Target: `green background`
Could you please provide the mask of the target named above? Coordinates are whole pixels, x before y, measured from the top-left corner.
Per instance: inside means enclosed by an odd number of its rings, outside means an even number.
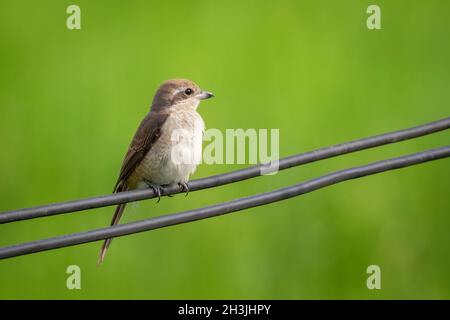
[[[116,179],[122,158],[140,120],[147,113],[153,94],[162,81],[176,77],[190,78],[217,97],[202,103],[199,110],[209,128],[280,128],[280,156],[285,156],[357,138],[413,126],[449,116],[450,84],[449,1],[376,1],[382,12],[382,30],[368,30],[366,8],[375,1],[126,1],[7,1],[0,4],[0,211],[109,193]],[[344,183],[289,200],[212,219],[124,237],[114,241],[102,267],[96,266],[100,243],[92,243],[0,261],[0,298],[136,298],[140,299],[235,298],[313,299],[322,298],[450,298],[449,160],[442,160]],[[307,165],[277,174],[174,198],[165,198],[158,204],[151,200],[127,207],[122,223],[208,205],[293,184],[335,170],[445,145],[450,141],[447,132]],[[103,227],[109,223],[113,208],[99,209],[0,226],[0,246]],[[382,290],[366,289],[366,267],[379,264],[382,274]],[[75,3],[81,7],[81,30],[66,29],[66,6]],[[81,267],[81,290],[67,290],[65,269],[73,263]],[[201,165],[192,179],[238,169],[240,165]]]

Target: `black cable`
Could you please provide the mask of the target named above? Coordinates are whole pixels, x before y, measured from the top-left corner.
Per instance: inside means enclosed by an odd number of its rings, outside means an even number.
[[[57,237],[0,248],[0,259],[2,259],[48,250],[111,238],[194,221],[217,216],[290,198],[344,181],[409,166],[450,156],[450,146],[446,146],[396,158],[380,161],[365,165],[335,172],[291,186],[269,192],[243,198],[206,207],[173,214],[165,215],[125,224]]]
[[[323,148],[308,152],[287,157],[279,160],[278,169],[282,170],[296,166],[362,150],[418,137],[444,130],[450,128],[450,117],[415,127],[389,133],[352,141]],[[22,220],[48,216],[79,211],[153,198],[155,197],[153,189],[142,189],[123,192],[110,195],[99,196],[90,198],[46,205],[30,208],[21,209],[0,213],[0,224]],[[251,167],[223,174],[216,175],[201,179],[190,181],[189,186],[190,190],[194,191],[214,187],[248,179],[262,175],[260,172],[268,167],[264,165],[257,165]],[[176,186],[165,187],[163,195],[173,194],[183,192]]]

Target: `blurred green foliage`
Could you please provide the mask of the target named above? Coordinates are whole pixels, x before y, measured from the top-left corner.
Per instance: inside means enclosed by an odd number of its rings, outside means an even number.
[[[449,116],[450,84],[449,1],[375,1],[382,9],[382,30],[369,31],[366,27],[366,7],[374,1],[127,1],[5,1],[0,4],[0,211],[109,193],[114,183],[126,148],[141,118],[146,114],[155,90],[162,81],[176,77],[190,78],[217,96],[201,104],[200,112],[209,128],[280,128],[281,157],[353,139],[416,125]],[[175,299],[180,298],[364,298],[450,298],[449,160],[443,160],[352,181],[289,200],[221,217],[115,239],[102,267],[96,266],[100,243],[93,243],[0,261],[0,298],[101,298]],[[449,134],[443,133],[300,167],[279,174],[168,199],[145,201],[127,208],[123,222],[195,208],[296,183],[334,170],[448,144]],[[0,242],[2,246],[106,226],[114,208],[101,209],[0,226]],[[374,263],[382,267],[382,289],[371,291],[366,288],[366,267]],[[66,290],[66,268],[73,263],[82,267],[82,290]],[[66,29],[66,6],[75,3],[81,7],[82,30]],[[193,179],[237,169],[237,165],[201,165]]]

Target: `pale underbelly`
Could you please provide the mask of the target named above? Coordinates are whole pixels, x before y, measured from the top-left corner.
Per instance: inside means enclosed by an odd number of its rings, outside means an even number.
[[[166,141],[158,141],[147,154],[130,177],[129,184],[129,189],[140,188],[145,188],[149,182],[156,185],[163,185],[177,183],[184,183],[188,181],[190,175],[194,173],[197,166],[200,163],[202,154],[202,139],[201,135],[190,139],[186,139],[186,141],[174,144]]]

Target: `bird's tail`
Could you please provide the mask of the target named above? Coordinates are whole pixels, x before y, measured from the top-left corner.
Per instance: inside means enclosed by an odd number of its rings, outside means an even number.
[[[110,225],[111,226],[117,225],[122,215],[126,205],[126,203],[125,203],[117,205],[117,206]],[[104,260],[106,253],[106,252],[110,245],[112,241],[112,238],[107,238],[103,243],[101,249],[97,265],[101,265]],[[117,190],[119,192],[123,190]]]

